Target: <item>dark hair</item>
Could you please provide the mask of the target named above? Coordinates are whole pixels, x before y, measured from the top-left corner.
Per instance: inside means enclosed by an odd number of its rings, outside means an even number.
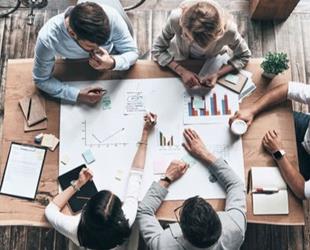
[[[85,2],[77,5],[72,9],[70,13],[69,24],[72,29],[77,35],[78,39],[85,40],[101,45],[105,43],[108,39],[110,35],[110,31],[109,20],[106,14],[102,8],[98,4],[89,2]]]
[[[216,212],[208,202],[201,198],[196,196],[186,200],[183,205],[180,216],[180,226],[182,230],[184,236],[190,243],[196,247],[200,248],[204,248],[209,247],[216,243],[220,236],[221,236],[222,228],[221,222]]]
[[[81,246],[93,249],[100,249],[100,250],[113,248],[123,243],[130,235],[130,228],[127,220],[124,215],[122,208],[122,203],[118,197],[109,191],[104,190],[99,192],[88,201],[83,209],[78,227],[78,239]]]

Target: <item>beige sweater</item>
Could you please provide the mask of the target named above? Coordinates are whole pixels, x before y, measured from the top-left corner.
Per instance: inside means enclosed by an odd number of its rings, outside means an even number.
[[[171,12],[166,25],[163,29],[161,33],[156,39],[152,48],[152,54],[161,66],[165,66],[173,60],[184,60],[195,56],[190,52],[193,51],[193,46],[185,39],[181,35],[182,33],[182,29],[179,22],[182,12],[181,8],[177,8]],[[226,51],[225,47],[228,46],[233,51],[233,55],[228,62],[230,64],[236,69],[238,70],[245,67],[251,56],[251,53],[247,44],[238,31],[235,23],[229,22],[226,26],[226,30],[223,36],[209,45],[207,49],[201,54],[201,58],[207,59],[223,53]],[[197,44],[194,46],[197,48]]]

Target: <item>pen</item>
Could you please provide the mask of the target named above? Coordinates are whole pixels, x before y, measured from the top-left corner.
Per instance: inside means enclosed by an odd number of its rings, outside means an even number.
[[[151,123],[154,123],[155,121],[154,117],[153,117],[151,112],[147,110],[146,111],[146,115],[149,116]]]
[[[78,199],[89,200],[91,199],[88,197],[80,196],[75,197]]]
[[[273,194],[279,192],[279,189],[275,188],[257,188],[253,190],[252,193],[256,193],[269,194]]]

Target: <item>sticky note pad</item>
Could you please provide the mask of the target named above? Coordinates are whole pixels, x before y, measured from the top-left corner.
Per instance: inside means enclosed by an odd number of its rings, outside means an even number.
[[[86,151],[82,153],[82,155],[84,159],[87,164],[90,164],[95,161],[95,159],[90,149],[86,150]]]
[[[63,155],[61,158],[61,163],[65,165],[67,165],[70,160],[69,156],[67,155]]]
[[[118,169],[116,172],[115,179],[119,181],[121,181],[123,177],[124,172],[122,171],[124,170]]]
[[[239,76],[237,75],[229,74],[225,76],[225,80],[233,84],[238,84],[239,82]]]
[[[201,98],[203,97],[195,96],[194,95],[193,104],[193,108],[196,109],[204,109],[205,107],[205,103],[203,99]]]
[[[47,147],[52,151],[54,151],[57,146],[59,142],[59,139],[52,134],[44,134],[42,140],[41,145]]]
[[[111,102],[112,104],[110,96],[106,95],[104,97],[103,95],[101,102],[103,111],[104,110],[108,110],[112,108]]]
[[[187,154],[185,155],[181,158],[181,162],[182,161],[190,166],[190,167],[196,164],[198,162],[193,157]]]

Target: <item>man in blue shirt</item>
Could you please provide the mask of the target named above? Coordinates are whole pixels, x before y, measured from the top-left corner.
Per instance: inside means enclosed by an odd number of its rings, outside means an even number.
[[[103,89],[97,86],[90,86],[81,90],[72,85],[64,84],[52,76],[53,69],[56,55],[63,57],[72,59],[89,58],[89,65],[97,70],[126,70],[135,63],[138,57],[138,49],[129,31],[126,23],[121,15],[116,9],[101,3],[85,2],[69,8],[63,13],[55,16],[48,21],[42,28],[39,33],[35,49],[35,56],[33,72],[33,78],[36,86],[51,96],[73,102],[77,102],[93,104],[99,101],[105,92]]]

